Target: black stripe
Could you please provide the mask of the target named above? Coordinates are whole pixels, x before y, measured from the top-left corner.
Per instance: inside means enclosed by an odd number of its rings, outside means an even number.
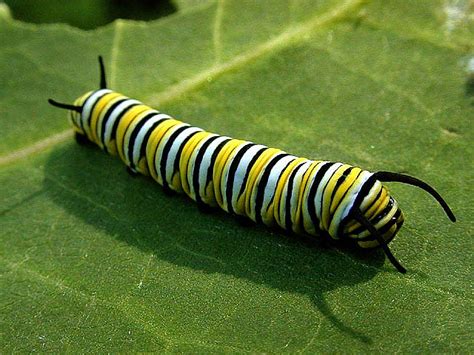
[[[375,224],[381,220],[383,218],[390,212],[393,207],[394,203],[394,201],[392,197],[390,197],[386,207],[376,216],[372,219],[369,221],[371,222],[374,224]]]
[[[101,128],[101,134],[99,138],[102,144],[105,145],[105,130],[106,124],[110,116],[117,106],[121,104],[121,103],[126,101],[129,99],[124,98],[114,103],[106,112],[102,121]],[[98,132],[96,132],[96,135],[99,136]],[[98,125],[97,128],[99,127]]]
[[[87,122],[90,128],[90,126],[91,118],[94,110],[97,104],[100,100],[102,98],[106,95],[110,93],[111,92],[106,92],[101,95],[102,96],[97,97],[95,102],[93,103],[89,112],[89,117],[87,117]],[[91,98],[97,91],[92,93],[91,94],[88,98],[84,103],[82,107],[84,107]],[[84,126],[82,118],[82,114],[81,113],[80,126],[81,124],[81,129],[85,132]]]
[[[232,214],[234,211],[232,204],[232,196],[233,186],[235,178],[235,174],[239,164],[243,156],[251,147],[256,145],[252,143],[247,143],[235,156],[229,168],[228,179],[226,185],[226,193],[228,212]]]
[[[326,206],[324,204],[324,198],[326,194],[326,190],[328,189],[329,184],[333,179],[335,175],[343,166],[344,165],[340,165],[332,174],[329,178],[326,184],[323,188],[321,196],[322,199],[321,200],[322,206],[321,211],[321,215],[322,217]],[[330,210],[330,206],[331,204],[332,198],[334,191],[329,191],[331,195],[329,202],[328,210]],[[344,171],[348,169],[346,168],[345,168],[343,172],[346,172]],[[328,226],[330,225],[328,222]],[[338,181],[340,178],[339,176]],[[338,182],[337,180],[336,185]]]
[[[216,160],[219,153],[228,142],[232,140],[233,139],[229,138],[222,142],[221,142],[213,153],[211,157],[211,161],[209,166],[208,168],[205,186],[207,186],[213,177],[213,171],[215,163]]]
[[[400,209],[397,209],[397,210],[390,220],[383,226],[379,229],[379,233],[382,235],[389,231],[390,228],[396,223],[397,223],[397,220],[401,214],[401,213]]]
[[[165,189],[169,188],[169,184],[166,180],[166,164],[168,157],[169,151],[170,151],[175,139],[185,130],[191,127],[191,126],[186,125],[177,129],[176,131],[172,133],[165,144],[160,162],[160,174],[162,178],[163,182],[163,186]]]
[[[195,193],[196,201],[198,204],[203,202],[199,194],[200,187],[199,184],[199,172],[202,161],[205,153],[211,143],[215,140],[221,136],[213,136],[208,139],[201,147],[196,157],[195,162],[194,168],[192,176],[193,176],[193,180],[192,182]]]
[[[285,229],[289,231],[293,230],[292,229],[291,212],[291,203],[293,191],[293,186],[294,180],[298,171],[303,167],[305,162],[302,162],[301,164],[294,169],[293,170],[289,177],[288,182],[288,188],[287,195],[285,203]]]
[[[330,200],[332,202],[338,189],[346,179],[347,177],[354,168],[352,167],[347,167],[342,174],[338,179],[333,189]]]
[[[334,209],[336,212],[340,205],[347,195],[349,191],[354,185],[355,184],[351,184],[344,192],[342,196],[337,204]],[[357,175],[355,181],[354,179],[354,183],[357,183],[357,180],[362,173],[362,170],[360,170]],[[335,195],[336,188],[335,188],[332,195],[330,204],[332,204],[333,199]],[[332,223],[333,215],[330,215],[330,224]],[[346,176],[344,180],[348,177]],[[353,168],[349,169],[352,170]]]
[[[120,113],[114,123],[111,134],[110,141],[112,141],[116,139],[116,135],[118,128],[118,126],[121,120],[127,112],[131,110],[134,107],[140,105],[138,104],[131,104],[133,105],[129,106]]]
[[[289,155],[290,154],[280,154],[273,158],[266,166],[259,182],[258,181],[255,206],[256,223],[261,223],[262,221],[261,213],[260,213],[263,206],[263,202],[265,189],[270,175],[273,168],[280,160]]]
[[[258,151],[257,151],[249,163],[249,164],[246,171],[242,185],[238,195],[238,199],[244,193],[245,189],[248,179],[250,172],[256,162],[263,152],[269,148],[263,147]]]
[[[153,153],[152,160],[151,158],[149,162],[147,158],[147,160],[148,168],[153,177],[153,172],[158,178],[158,171],[156,163],[155,165],[156,155],[157,155],[159,146],[162,140],[169,130],[174,128],[175,126],[176,125],[172,125],[165,130],[157,143]],[[152,130],[150,130],[150,135],[152,132]],[[151,167],[150,165],[151,163]]]
[[[152,133],[159,125],[165,121],[169,120],[171,118],[165,118],[161,121],[157,122],[150,127],[150,128],[145,135],[143,139],[143,141],[140,152],[140,157],[145,156],[146,156],[146,149],[148,142],[149,139]],[[154,163],[154,158],[153,161]],[[156,170],[155,171],[157,174]]]
[[[287,164],[281,171],[277,179],[277,181],[276,186],[277,186],[281,178],[283,173],[288,167],[296,158],[294,159]],[[274,194],[271,199],[270,198],[269,205],[270,205],[274,202],[275,194]]]
[[[308,213],[311,219],[312,223],[315,227],[317,231],[321,230],[319,226],[320,222],[317,216],[316,211],[316,205],[317,201],[315,201],[315,197],[320,184],[322,179],[329,168],[336,164],[332,162],[328,162],[323,165],[316,174],[312,182],[306,203],[308,208]]]
[[[381,212],[371,219],[370,218],[370,222],[374,225],[389,213],[393,206],[394,202],[393,198],[391,196],[387,205]],[[366,230],[367,229],[363,226],[361,226],[357,228],[351,233],[359,234]]]
[[[380,188],[375,198],[367,208],[363,211],[361,211],[361,212],[364,216],[366,212],[369,211],[378,200],[380,198],[383,188]],[[362,226],[358,227],[351,232],[351,234],[359,234],[365,230],[366,229]],[[350,213],[347,215],[350,216]],[[370,192],[370,190],[366,193]],[[363,200],[364,199],[362,199],[361,204]],[[342,226],[338,227],[341,228],[341,227]],[[359,193],[360,195],[360,192]]]
[[[202,131],[195,131],[188,135],[182,142],[178,149],[174,163],[173,169],[173,173],[172,177],[179,169],[179,164],[182,152],[187,142],[195,135]]]
[[[397,223],[397,221],[401,214],[401,210],[397,208],[397,210],[390,220],[384,225],[380,228],[379,227],[378,232],[382,235],[386,233],[393,225]],[[375,238],[373,235],[369,235],[366,237],[357,239],[357,241],[368,241],[375,240]],[[363,227],[362,229],[358,234],[364,231],[365,230]]]
[[[375,175],[371,175],[363,184],[362,188],[359,191],[351,209],[347,215],[339,224],[337,235],[341,238],[345,236],[342,232],[344,227],[349,220],[352,219],[355,211],[359,211],[361,214],[360,206],[364,199],[368,194],[374,185],[377,180],[376,179]]]
[[[131,104],[120,111],[117,115],[116,119],[112,128],[111,134],[110,141],[114,140],[116,136],[116,132],[120,121],[126,113],[134,107],[140,105],[137,103],[131,103]],[[108,111],[104,117],[102,124],[102,135],[101,140],[104,145],[105,145],[105,131],[107,120],[109,120],[114,110],[108,110]],[[123,101],[129,100],[131,99],[126,99]]]
[[[381,187],[378,192],[375,198],[367,208],[363,211],[360,211],[364,213],[371,209],[373,205],[377,202],[380,197],[382,193],[383,187]],[[370,190],[369,191],[370,193]]]
[[[135,142],[138,135],[140,131],[147,122],[156,115],[159,115],[155,111],[146,115],[135,127],[130,136],[129,144],[128,149],[128,159],[130,162],[130,168],[134,169],[135,165],[133,161],[133,154]],[[165,120],[160,120],[162,121],[157,122],[149,128],[145,135],[140,148],[140,155],[138,161],[143,156],[142,153],[146,148],[146,143],[146,137],[150,135],[152,130],[157,126],[156,123],[160,123]]]

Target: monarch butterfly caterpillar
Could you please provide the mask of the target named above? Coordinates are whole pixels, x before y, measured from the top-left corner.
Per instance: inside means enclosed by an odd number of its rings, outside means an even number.
[[[416,186],[430,193],[440,204],[451,221],[455,222],[455,216],[443,198],[428,184],[416,178],[402,174],[383,171],[373,173],[343,163],[305,159],[288,154],[281,150],[250,142],[210,133],[177,120],[168,115],[155,110],[136,100],[126,97],[107,88],[103,60],[99,55],[100,75],[100,89],[89,92],[77,99],[73,105],[48,100],[53,106],[70,110],[70,118],[79,142],[91,141],[112,155],[119,155],[131,172],[151,176],[168,192],[174,191],[183,192],[198,203],[198,207],[218,206],[229,213],[246,217],[269,226],[277,225],[288,231],[315,236],[324,235],[336,240],[345,239],[352,240],[361,248],[381,247],[393,265],[403,274],[407,271],[392,254],[388,245],[402,226],[404,219],[402,212],[382,182],[400,182]]]

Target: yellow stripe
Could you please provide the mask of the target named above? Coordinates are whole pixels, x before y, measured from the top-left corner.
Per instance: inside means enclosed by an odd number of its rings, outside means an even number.
[[[283,152],[282,150],[274,148],[267,148],[259,157],[255,163],[252,167],[249,173],[246,185],[245,192],[245,210],[247,215],[255,221],[255,217],[252,213],[251,204],[253,200],[254,191],[259,175],[263,173],[263,169],[267,162],[272,158],[278,154]]]
[[[89,139],[95,142],[97,141],[93,138],[92,128],[95,124],[96,125],[97,120],[101,113],[104,108],[105,107],[106,107],[110,100],[120,95],[120,94],[113,92],[104,95],[98,99],[98,100],[92,109],[90,113],[91,123],[89,128],[91,129],[91,136],[88,135]]]
[[[117,101],[125,97],[117,93],[113,92],[105,95],[104,97],[100,98],[96,106],[100,106],[99,110],[97,115],[92,115],[91,120],[91,132],[93,140],[97,144],[102,148],[102,144],[98,138],[97,131],[97,127],[101,127],[101,123],[106,113],[111,106]],[[94,110],[95,112],[95,107]]]
[[[197,133],[188,140],[183,149],[180,158],[179,167],[179,171],[181,178],[181,182],[183,191],[190,197],[190,190],[188,176],[188,169],[192,166],[189,164],[192,155],[196,148],[200,143],[204,139],[211,135],[211,133],[203,131]]]
[[[369,219],[369,220],[373,218],[378,214],[380,213],[380,211],[386,207],[388,203],[390,197],[387,193],[386,189],[382,188],[381,195],[370,209],[363,214]]]
[[[122,150],[124,161],[128,167],[129,166],[131,165],[131,161],[129,161],[128,151],[130,148],[130,142],[131,136],[134,130],[142,120],[152,112],[155,111],[151,109],[147,109],[137,115],[126,129],[124,135],[123,142],[122,140],[123,148]],[[128,146],[124,143],[128,142]],[[133,156],[132,154],[132,158],[133,160]],[[141,158],[140,156],[139,159]]]
[[[227,210],[227,206],[223,206],[223,201],[222,196],[221,189],[223,182],[222,180],[223,176],[223,172],[227,162],[231,160],[232,154],[240,145],[246,142],[246,141],[235,139],[233,139],[228,142],[225,145],[220,151],[217,156],[215,161],[213,173],[214,193],[216,201],[219,206],[225,210]]]
[[[148,168],[150,173],[154,180],[159,182],[161,184],[156,173],[155,164],[155,156],[157,152],[159,144],[166,133],[169,129],[177,125],[182,123],[182,122],[174,119],[170,119],[163,122],[157,127],[154,129],[149,138],[146,151],[147,161]]]
[[[388,202],[388,198],[386,189],[382,188],[381,194],[375,203],[371,206],[369,210],[368,210],[362,213],[366,218],[370,220],[375,215],[376,211],[380,211],[380,206],[385,200],[387,204]],[[352,233],[353,231],[361,226],[361,224],[357,222],[354,222],[351,226],[347,228],[347,233]],[[374,198],[370,201],[372,201],[376,198],[377,194],[374,194]]]
[[[143,105],[137,105],[125,113],[119,120],[119,124],[117,128],[116,139],[116,144],[118,153],[122,161],[126,162],[123,150],[125,134],[128,127],[140,114],[151,109],[147,106]]]
[[[330,212],[331,216],[333,214],[336,208],[340,203],[341,199],[344,197],[347,192],[354,184],[356,182],[361,171],[362,170],[358,168],[354,168],[346,178],[344,182],[341,184],[337,190],[331,203]]]
[[[399,206],[395,205],[393,207],[387,215],[375,224],[374,227],[378,230],[381,228],[390,221],[395,214]],[[369,248],[374,247],[379,245],[378,240],[373,240],[375,241],[359,241],[358,243],[361,247],[365,248]],[[395,224],[391,226],[389,230],[382,235],[383,240],[387,240],[395,230],[397,228],[396,224]],[[360,235],[359,236],[360,238],[364,238],[368,236],[369,232],[366,231]]]
[[[301,225],[305,231],[309,234],[315,235],[316,229],[320,226],[313,226],[311,218],[305,209],[303,204],[307,205],[309,203],[315,203],[315,201],[308,201],[310,189],[312,185],[308,182],[313,181],[313,183],[320,183],[318,182],[314,182],[313,180],[315,176],[325,162],[323,161],[314,161],[309,168],[305,174],[302,180],[301,186],[304,186],[301,190],[301,194],[299,198],[299,211],[297,211],[297,222],[298,228],[301,229]]]
[[[276,187],[274,202],[274,217],[277,222],[279,222],[281,218],[280,208],[281,204],[280,200],[283,193],[284,187],[289,184],[288,178],[292,171],[301,163],[308,159],[302,158],[297,158],[292,162],[288,166],[282,173]],[[285,208],[285,203],[282,204],[283,208]],[[286,211],[287,213],[291,213],[291,211]],[[289,188],[289,186],[286,187]]]
[[[364,174],[360,174],[357,178],[352,180],[352,185],[349,187],[345,187],[346,194],[342,200],[338,202],[337,201],[338,205],[334,206],[334,200],[331,209],[331,215],[332,217],[328,232],[330,235],[335,236],[339,227],[339,223],[344,212],[347,206],[347,203],[352,199],[355,192],[359,187],[359,185],[365,181]],[[348,230],[349,225],[346,225],[343,233]],[[361,172],[363,171],[358,168],[354,168]],[[350,224],[350,227],[353,228],[352,224]],[[342,183],[341,188],[343,184]]]
[[[80,122],[82,115],[83,114],[74,111],[70,111],[71,115],[70,117],[73,127],[74,131],[80,134],[85,134],[85,132],[81,129],[79,120]],[[85,101],[90,97],[93,92],[94,91],[90,91],[88,92],[77,99],[75,100],[73,105],[76,106],[82,107]]]
[[[330,222],[330,217],[331,197],[335,186],[338,180],[346,169],[350,168],[350,165],[344,164],[339,167],[336,170],[330,177],[324,189],[324,192],[322,200],[322,210],[321,212],[322,216],[321,221],[323,226],[323,230],[328,231]]]

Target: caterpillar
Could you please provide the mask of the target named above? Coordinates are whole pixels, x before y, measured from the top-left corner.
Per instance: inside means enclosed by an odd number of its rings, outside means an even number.
[[[149,107],[137,100],[126,97],[107,88],[103,59],[99,55],[100,88],[82,95],[71,105],[48,99],[51,105],[70,111],[70,118],[78,143],[92,142],[110,154],[119,156],[131,173],[149,175],[161,185],[167,193],[183,192],[196,202],[201,209],[217,206],[234,215],[247,217],[256,222],[271,226],[279,226],[286,231],[313,236],[322,236],[331,240],[349,240],[361,248],[381,248],[395,268],[403,274],[407,271],[394,256],[388,246],[402,226],[405,218],[396,201],[382,182],[401,182],[421,188],[433,196],[441,206],[451,221],[455,222],[456,218],[447,203],[433,187],[412,176],[387,171],[371,172],[344,163],[309,159],[294,156],[279,149],[212,133],[182,122]]]

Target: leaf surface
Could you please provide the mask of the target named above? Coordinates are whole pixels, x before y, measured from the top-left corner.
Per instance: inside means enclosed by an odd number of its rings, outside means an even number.
[[[473,24],[468,2],[422,1],[304,1],[227,1],[204,3],[152,23],[121,21],[94,31],[85,32],[63,25],[28,25],[2,16],[0,22],[0,125],[1,240],[1,345],[4,351],[74,351],[286,352],[373,351],[385,352],[473,351],[472,331],[472,215],[473,99],[467,64],[472,55]],[[356,164],[372,171],[389,170],[412,174],[434,185],[452,206],[459,223],[451,224],[436,203],[422,191],[392,183],[389,187],[405,212],[408,221],[390,247],[410,272],[404,276],[397,273],[380,252],[364,253],[342,248],[329,248],[258,226],[245,228],[223,212],[203,216],[185,196],[167,197],[151,179],[129,177],[121,163],[98,150],[75,145],[64,112],[47,106],[46,98],[67,102],[98,86],[97,54],[105,56],[110,87],[188,122],[218,133],[278,147],[297,155]],[[458,16],[453,18],[449,6],[457,6]]]

